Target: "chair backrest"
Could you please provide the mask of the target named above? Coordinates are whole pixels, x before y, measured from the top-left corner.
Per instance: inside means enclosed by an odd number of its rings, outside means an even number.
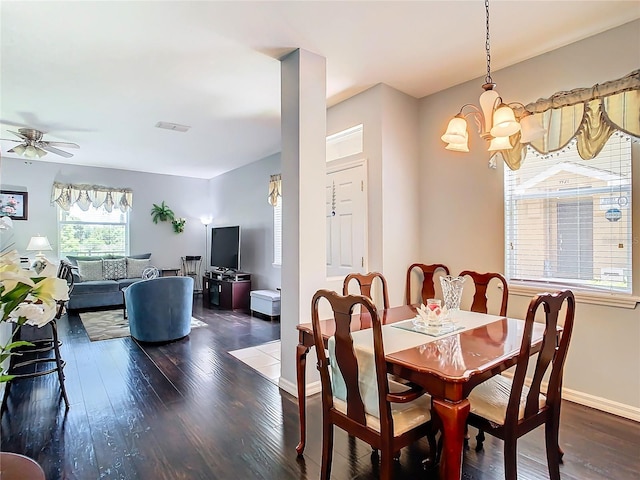
[[[421,293],[421,300],[423,304],[426,304],[427,299],[435,297],[435,289],[434,276],[438,270],[443,270],[445,275],[449,275],[449,271],[448,267],[442,264],[428,264],[414,263],[407,269],[406,284],[406,302],[408,305],[412,303],[411,286],[411,278],[413,270],[417,268],[421,270],[423,277]]]
[[[470,310],[474,312],[483,313],[488,313],[488,302],[487,291],[490,281],[496,278],[502,285],[502,297],[499,315],[504,317],[507,313],[508,289],[507,281],[502,274],[493,272],[485,273],[480,273],[473,271],[466,270],[466,271],[461,272],[459,276],[469,276],[473,280],[475,287],[475,291],[472,304]]]
[[[531,301],[528,308],[522,342],[512,386],[505,422],[514,425],[518,423],[518,415],[521,396],[526,377],[530,355],[532,334],[535,322],[536,313],[541,305],[544,309],[545,321],[545,330],[542,344],[537,359],[527,397],[523,421],[539,412],[539,396],[542,382],[547,370],[551,369],[546,396],[546,407],[559,408],[560,404],[563,372],[564,365],[573,327],[575,307],[575,301],[573,293],[569,290],[564,290],[553,294],[547,293],[537,295]],[[558,322],[561,311],[566,302],[563,325]],[[558,326],[562,327],[562,332],[558,333]]]
[[[343,421],[357,429],[366,427],[366,419],[365,404],[359,388],[359,378],[358,359],[355,351],[350,327],[355,307],[360,304],[362,314],[371,318],[373,340],[375,373],[378,390],[378,402],[381,434],[386,435],[393,431],[393,424],[390,407],[387,397],[389,390],[380,319],[375,306],[370,299],[362,295],[352,295],[342,296],[330,290],[318,290],[312,300],[312,320],[314,340],[318,359],[318,369],[321,377],[323,410],[327,412],[332,409],[335,415],[340,415]],[[334,361],[342,376],[346,389],[347,414],[345,415],[334,409],[334,394],[329,369],[330,363],[327,357],[321,332],[318,305],[322,298],[327,300],[332,308],[335,327]]]
[[[389,302],[386,278],[380,272],[371,272],[366,274],[352,273],[346,276],[343,283],[343,295],[349,295],[349,284],[353,279],[358,283],[360,290],[360,294],[365,296],[373,301],[374,301],[371,291],[373,284],[376,279],[380,280],[381,287],[383,298],[383,308],[389,308]]]
[[[74,280],[73,269],[76,268],[72,264],[65,260],[61,260],[59,264],[56,276],[58,278],[66,280],[68,287],[69,296],[74,288]],[[66,305],[67,301],[58,300],[57,302],[58,306],[56,314],[56,319],[60,318],[63,312]]]

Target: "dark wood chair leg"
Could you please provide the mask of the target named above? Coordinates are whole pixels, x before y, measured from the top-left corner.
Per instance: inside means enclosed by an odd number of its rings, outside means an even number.
[[[321,480],[330,480],[333,448],[333,437],[334,429],[333,425],[323,421],[322,453],[321,470],[321,474],[320,476]]]
[[[560,472],[559,468],[561,456],[560,455],[561,450],[558,444],[559,425],[553,414],[545,425],[545,434],[547,458],[550,480],[560,480]]]
[[[475,447],[476,452],[478,452],[482,450],[485,439],[484,431],[483,431],[479,429],[476,438],[476,449]]]
[[[505,480],[517,480],[517,437],[511,437],[511,438],[507,436],[504,440],[504,458],[505,476]]]

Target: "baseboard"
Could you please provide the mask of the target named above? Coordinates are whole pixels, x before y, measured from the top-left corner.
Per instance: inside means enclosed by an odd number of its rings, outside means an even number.
[[[640,408],[625,404],[601,397],[596,396],[583,392],[562,387],[562,399],[569,401],[608,413],[638,422],[640,422]],[[541,382],[541,390],[545,393],[549,382]],[[512,378],[513,376],[512,372],[503,372],[502,374],[507,377]],[[531,380],[528,377],[524,383],[530,387]]]
[[[297,398],[298,395],[297,384],[288,381],[280,377],[278,384],[278,386],[286,392]],[[306,396],[309,396],[321,392],[321,383],[319,380],[314,382],[308,383],[306,386]]]
[[[640,422],[640,408],[617,402],[604,398],[581,392],[569,389],[563,387],[563,393],[562,398],[566,400],[596,409],[609,413],[638,422]]]

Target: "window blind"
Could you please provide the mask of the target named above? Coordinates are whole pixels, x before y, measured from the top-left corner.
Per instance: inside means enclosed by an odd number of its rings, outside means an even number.
[[[576,150],[575,141],[561,151],[550,155],[540,155],[531,150],[528,160],[517,170],[505,169],[505,259],[506,273],[509,280],[549,284],[560,287],[576,287],[594,291],[605,291],[631,293],[632,287],[632,171],[631,142],[628,135],[617,133],[611,136],[599,154],[591,160],[582,160]]]
[[[273,261],[274,265],[281,265],[282,261],[282,206],[283,200],[280,196],[278,203],[274,206],[273,211],[274,244]]]

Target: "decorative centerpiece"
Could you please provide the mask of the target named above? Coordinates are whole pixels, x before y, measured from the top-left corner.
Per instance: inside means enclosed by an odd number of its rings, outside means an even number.
[[[459,310],[462,297],[463,288],[466,277],[446,275],[440,277],[441,286],[444,298],[445,307],[452,313]]]
[[[433,327],[439,327],[446,323],[446,320],[448,316],[448,309],[441,306],[441,301],[438,299],[428,299],[426,305],[422,304],[417,310],[417,315],[414,320],[414,325],[422,327],[430,326]]]

